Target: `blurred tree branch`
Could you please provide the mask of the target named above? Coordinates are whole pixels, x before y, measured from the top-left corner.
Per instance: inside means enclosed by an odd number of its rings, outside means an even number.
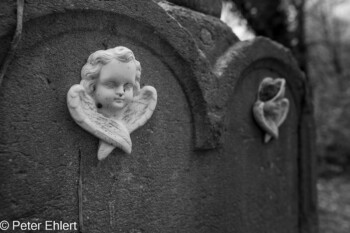
[[[282,44],[291,50],[298,60],[300,68],[307,74],[307,48],[305,40],[305,0],[271,0],[267,1],[255,0],[229,0],[237,7],[235,7],[247,22],[251,30],[255,32],[256,35],[268,37]],[[294,13],[296,15],[289,15],[290,12]]]

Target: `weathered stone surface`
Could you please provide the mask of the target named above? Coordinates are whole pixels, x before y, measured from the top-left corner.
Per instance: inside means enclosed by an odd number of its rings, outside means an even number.
[[[196,12],[183,7],[175,6],[164,2],[160,2],[159,5],[170,14],[183,26],[189,31],[199,47],[203,52],[211,64],[214,64],[218,58],[220,56],[232,45],[239,41],[235,34],[232,33],[232,29],[227,26],[227,25],[217,18],[208,16],[201,13]]]
[[[174,3],[174,4],[188,8],[192,10],[210,15],[220,18],[221,11],[222,5],[222,1],[220,0],[168,0],[168,2]]]
[[[143,0],[110,2],[102,1],[30,1],[26,1],[23,38],[14,60],[11,64],[0,89],[0,185],[0,219],[42,222],[49,219],[77,222],[82,215],[84,232],[239,232],[243,233],[266,232],[315,232],[315,202],[312,148],[312,108],[308,101],[305,80],[287,50],[272,41],[262,38],[246,42],[238,42],[222,23],[206,19],[204,15],[181,13],[181,9]],[[75,124],[66,107],[66,94],[69,88],[80,80],[80,71],[90,53],[99,49],[111,48],[122,44],[131,49],[143,66],[141,84],[153,85],[158,91],[158,104],[150,121],[130,136],[135,145],[130,156],[117,149],[101,163],[96,158],[98,140]],[[262,140],[263,131],[254,123],[251,109],[256,99],[256,91],[262,79],[266,77],[284,77],[287,83],[286,96],[291,103],[289,116],[280,128],[280,139],[265,145]],[[12,26],[0,25],[8,30],[2,32],[0,39],[11,38]],[[79,211],[79,177],[82,177],[82,209]],[[209,32],[198,33],[206,25]],[[12,24],[10,19],[0,24]],[[226,34],[221,41],[219,32]],[[195,20],[200,20],[197,29]]]

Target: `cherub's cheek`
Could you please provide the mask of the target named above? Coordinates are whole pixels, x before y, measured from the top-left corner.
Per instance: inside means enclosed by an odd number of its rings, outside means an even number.
[[[112,102],[113,100],[114,99],[110,97],[106,97],[105,100],[107,102]]]
[[[126,100],[129,102],[131,102],[132,101],[134,97],[133,92],[132,92],[128,93],[128,95],[126,96]]]
[[[99,98],[103,98],[104,94],[102,91],[100,91],[96,93],[96,96]]]

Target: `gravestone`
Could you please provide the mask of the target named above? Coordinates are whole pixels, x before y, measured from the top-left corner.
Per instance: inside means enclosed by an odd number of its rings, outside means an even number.
[[[0,220],[42,223],[49,220],[70,223],[76,222],[81,232],[223,232],[250,233],[260,232],[279,233],[316,233],[315,170],[314,165],[312,108],[305,79],[288,50],[271,40],[259,37],[250,41],[240,41],[225,24],[214,17],[162,1],[128,0],[110,1],[95,1],[83,0],[73,1],[55,0],[45,1],[27,0],[24,7],[22,37],[2,82],[0,92],[0,188]],[[116,148],[105,160],[99,161],[96,155],[99,140],[78,126],[69,114],[66,97],[69,88],[80,81],[80,72],[88,56],[97,50],[112,48],[121,45],[130,48],[142,65],[141,87],[146,84],[157,88],[158,100],[154,114],[145,125],[131,134],[133,149],[130,155]],[[260,83],[266,77],[286,79],[285,98],[289,99],[289,112],[284,122],[279,128],[279,137],[264,144],[264,132],[255,121],[252,110],[257,98]],[[9,50],[16,23],[16,3],[8,0],[0,2],[0,42],[0,60],[5,61]],[[13,232],[22,232],[18,227]]]

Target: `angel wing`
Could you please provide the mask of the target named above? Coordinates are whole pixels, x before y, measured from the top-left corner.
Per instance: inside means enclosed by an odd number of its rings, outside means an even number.
[[[133,101],[127,108],[122,119],[126,127],[130,133],[146,123],[147,121],[152,115],[155,109],[157,102],[157,93],[155,88],[151,86],[144,86],[139,92],[139,94],[135,96]]]
[[[129,131],[123,124],[109,118],[105,117],[101,114],[97,112],[94,100],[87,94],[83,86],[79,84],[72,86],[68,92],[67,97],[67,104],[71,115],[77,124],[92,134],[101,139],[100,144],[98,156],[100,160],[104,158],[116,147],[118,147],[128,153],[131,153],[132,143],[130,137]],[[100,151],[104,152],[101,155]]]
[[[289,109],[289,100],[284,97],[285,93],[285,87],[286,83],[285,79],[280,78],[274,79],[267,77],[261,83],[259,87],[259,91],[258,99],[254,105],[253,110],[254,115],[255,119],[260,127],[266,132],[265,137],[265,143],[269,142],[273,138],[277,139],[279,135],[279,127],[285,120],[287,116]]]

